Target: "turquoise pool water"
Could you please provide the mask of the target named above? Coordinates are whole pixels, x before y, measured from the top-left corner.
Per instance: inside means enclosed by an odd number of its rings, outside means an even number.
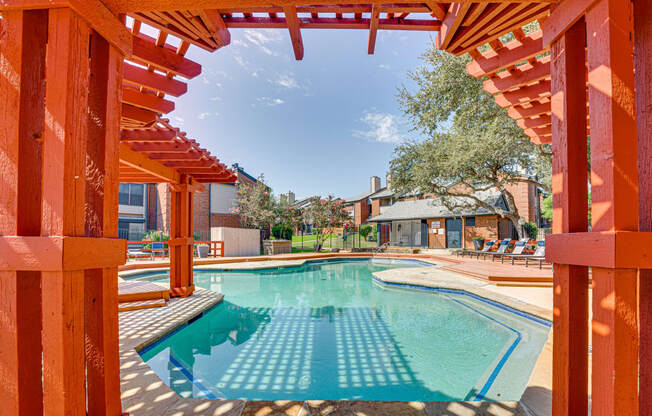
[[[549,323],[462,292],[421,290],[381,285],[371,273],[391,268],[422,267],[423,263],[395,260],[340,260],[307,264],[300,267],[241,272],[231,271],[195,271],[195,285],[225,294],[224,302],[207,311],[203,315],[141,352],[142,357],[164,382],[183,397],[212,398],[239,398],[253,400],[391,400],[406,401],[519,400],[549,331]]]

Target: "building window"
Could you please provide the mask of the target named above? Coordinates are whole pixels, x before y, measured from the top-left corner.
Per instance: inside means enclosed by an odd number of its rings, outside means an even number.
[[[476,217],[466,217],[465,220],[465,225],[470,227],[471,226],[475,226],[476,221]]]
[[[119,188],[119,205],[139,206],[143,206],[144,194],[144,184],[126,183],[120,183]]]

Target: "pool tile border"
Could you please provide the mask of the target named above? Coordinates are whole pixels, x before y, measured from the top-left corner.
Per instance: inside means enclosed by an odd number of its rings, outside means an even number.
[[[121,382],[123,410],[133,416],[144,415],[184,416],[195,415],[217,416],[274,415],[292,415],[296,416],[350,414],[365,413],[371,415],[414,415],[432,416],[444,414],[452,415],[543,416],[549,413],[546,408],[547,399],[536,392],[527,397],[530,386],[546,389],[550,388],[545,372],[546,360],[539,357],[525,394],[520,402],[393,402],[371,401],[299,401],[295,402],[281,401],[268,402],[224,399],[201,399],[181,397],[159,378],[140,357],[139,351],[150,346],[186,325],[222,301],[223,295],[202,289],[198,289],[192,297],[172,299],[166,308],[120,312],[120,342]],[[457,289],[483,298],[489,299],[514,309],[524,309],[523,304],[515,301],[509,302],[510,298],[472,286]],[[546,319],[548,312],[531,304],[525,312]],[[551,355],[551,335],[542,353]],[[138,274],[146,271],[141,269]],[[538,405],[543,400],[543,406]]]

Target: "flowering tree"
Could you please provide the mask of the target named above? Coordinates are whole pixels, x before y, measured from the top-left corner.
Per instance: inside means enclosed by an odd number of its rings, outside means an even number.
[[[257,182],[252,184],[239,184],[237,191],[237,205],[233,212],[239,215],[241,224],[245,228],[255,228],[267,230],[275,221],[276,217],[275,206],[275,202],[271,192],[264,182],[264,177],[262,174],[257,180]]]
[[[326,236],[331,234],[335,228],[351,228],[350,217],[343,208],[343,201],[334,199],[331,195],[325,199],[318,197],[314,197],[310,199],[310,204],[305,215],[313,224],[313,232],[316,237],[315,251],[320,251],[323,245]]]
[[[303,213],[301,209],[293,205],[289,205],[279,204],[276,208],[276,216],[277,224],[281,226],[281,235],[283,236],[286,229],[294,230],[303,223]]]

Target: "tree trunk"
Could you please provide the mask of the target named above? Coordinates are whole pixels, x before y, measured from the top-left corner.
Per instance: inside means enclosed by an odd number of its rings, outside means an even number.
[[[524,230],[523,228],[519,223],[520,216],[508,216],[511,221],[513,225],[516,230],[519,240],[520,239],[524,238]]]

